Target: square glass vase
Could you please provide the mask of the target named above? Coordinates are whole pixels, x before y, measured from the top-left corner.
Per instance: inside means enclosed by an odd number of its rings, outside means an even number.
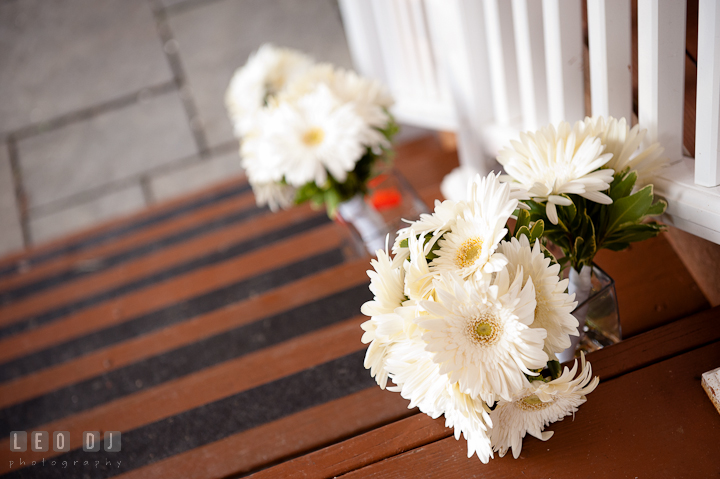
[[[355,253],[362,256],[369,254],[374,257],[376,250],[386,248],[386,239],[389,234],[388,245],[392,247],[396,232],[408,225],[403,220],[417,220],[422,213],[428,213],[427,207],[407,181],[399,174],[391,170],[378,175],[368,182],[368,194],[364,196],[360,194],[338,205],[335,221],[347,229]]]
[[[592,269],[590,294],[586,300],[576,306],[573,314],[579,323],[580,340],[574,352],[574,356],[579,357],[581,351],[588,353],[622,341],[622,335],[615,284],[614,280],[598,266],[593,264]]]

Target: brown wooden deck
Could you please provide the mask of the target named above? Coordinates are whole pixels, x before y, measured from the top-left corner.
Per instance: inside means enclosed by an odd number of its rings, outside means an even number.
[[[519,460],[506,457],[486,465],[466,457],[464,441],[456,441],[442,423],[410,409],[398,394],[380,390],[363,367],[359,306],[368,299],[368,259],[352,255],[344,231],[321,213],[302,207],[276,214],[257,208],[243,179],[235,180],[210,190],[0,261],[0,472],[12,477],[171,477],[220,478],[254,474],[260,477],[331,477],[336,476],[451,477],[710,477],[720,472],[720,418],[700,386],[700,373],[720,365],[720,308],[712,309],[664,236],[635,246],[626,252],[599,254],[598,263],[616,279],[625,342],[588,355],[601,384],[576,416],[551,426],[556,435],[546,444],[528,437]],[[442,150],[434,137],[427,137],[399,148],[396,166],[428,204],[439,195],[438,181],[458,162],[455,155]],[[9,431],[70,431],[71,452],[9,452]],[[84,453],[80,448],[82,431],[122,431],[121,453]],[[106,466],[104,460],[121,461],[121,466]],[[66,469],[48,463],[70,461]],[[45,458],[46,465],[30,465]]]

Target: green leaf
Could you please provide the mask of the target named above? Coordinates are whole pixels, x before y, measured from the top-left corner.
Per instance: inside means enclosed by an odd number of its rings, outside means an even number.
[[[631,223],[636,222],[643,218],[651,205],[653,198],[653,185],[648,185],[632,195],[619,199],[609,206],[609,214],[606,234],[610,234],[625,225]]]
[[[515,238],[519,239],[521,235],[525,235],[529,240],[531,234],[530,230],[527,226],[523,226],[519,228],[516,228],[515,237]]]
[[[530,222],[530,214],[527,210],[523,209],[519,209],[516,222],[515,229],[515,233],[520,228],[524,226],[529,226]]]
[[[605,246],[615,243],[629,243],[641,241],[652,238],[665,231],[666,227],[657,223],[652,222],[643,224],[629,225],[616,232],[608,237],[605,243]]]
[[[435,252],[440,249],[439,241],[444,237],[444,234],[437,239],[426,256],[426,260],[429,262],[439,257]],[[432,239],[432,235],[426,235],[424,244],[426,244]]]
[[[576,256],[581,249],[584,242],[584,241],[583,237],[579,236],[575,238],[575,239],[573,247],[573,252]]]
[[[584,212],[585,221],[584,222],[585,226],[583,235],[584,243],[582,246],[582,251],[579,256],[581,263],[587,265],[591,265],[597,250],[597,243],[594,225],[590,217],[587,212]]]
[[[409,243],[407,238],[402,240],[401,241],[399,245],[400,247],[407,248],[409,247]]]
[[[331,219],[335,217],[336,211],[338,206],[341,201],[340,194],[334,189],[330,189],[325,192],[324,197],[325,203],[327,210],[328,215]]]
[[[562,215],[565,220],[565,223],[568,224],[572,223],[576,217],[577,213],[577,208],[574,201],[569,195],[565,194],[561,194],[561,196],[571,201],[573,203],[570,205],[557,207],[559,216]]]
[[[630,246],[629,243],[615,243],[607,244],[607,243],[603,245],[603,248],[608,249],[612,251],[621,251],[626,249]]]
[[[650,206],[646,212],[646,216],[659,216],[665,213],[667,206],[667,201],[660,199],[654,204]]]
[[[539,371],[535,371],[538,372],[538,376],[534,376],[526,374],[525,375],[529,382],[536,381],[545,381],[545,379],[541,373],[540,375]]]
[[[544,230],[544,220],[537,220],[529,231],[529,240],[532,247],[536,240],[541,238],[543,234]]]
[[[532,200],[527,200],[523,202],[530,208],[529,212],[531,221],[536,221],[539,219],[545,219],[546,211],[546,207],[544,204],[538,203]]]
[[[614,202],[621,198],[627,197],[631,192],[637,180],[637,173],[633,170],[628,172],[622,172],[616,175],[608,191],[608,195]]]
[[[556,360],[552,360],[548,361],[547,366],[550,372],[553,379],[558,379],[556,378],[560,377],[562,371],[560,362]]]
[[[296,191],[295,202],[299,204],[309,200],[316,196],[317,194],[323,192],[317,186],[314,182],[309,182],[301,187]]]

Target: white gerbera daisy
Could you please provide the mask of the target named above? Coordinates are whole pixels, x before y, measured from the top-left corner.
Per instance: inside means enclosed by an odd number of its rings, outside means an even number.
[[[497,274],[496,283],[490,287],[486,283],[465,281],[452,273],[444,273],[435,283],[436,301],[423,301],[419,304],[430,314],[416,319],[421,327],[428,330],[422,337],[427,344],[426,349],[434,354],[433,361],[440,364],[440,374],[448,374],[450,382],[459,382],[460,390],[474,397],[478,396],[488,404],[493,404],[498,397],[510,400],[515,392],[526,386],[528,382],[524,374],[537,375],[530,369],[539,369],[546,365],[548,358],[543,349],[546,330],[530,328],[536,303],[534,290],[531,279],[522,288],[522,272],[518,273],[514,282],[510,285],[507,272],[504,268]]]
[[[478,273],[492,273],[502,268],[506,262],[502,255],[495,253],[498,243],[506,233],[505,224],[518,204],[517,199],[511,197],[511,190],[509,184],[499,182],[499,175],[491,173],[486,177],[477,176],[468,185],[466,200],[458,202],[447,200],[443,202],[436,201],[435,210],[432,214],[422,214],[419,220],[410,223],[410,226],[399,231],[394,247],[395,254],[407,254],[400,246],[400,242],[408,239],[411,233],[424,236],[431,235],[426,247],[431,248],[439,239],[439,248],[433,252],[438,256],[430,264],[432,272],[455,271],[465,279]]]
[[[504,236],[507,229],[492,230],[480,215],[472,215],[469,211],[463,216],[459,217],[453,230],[445,234],[443,238],[438,243],[440,247],[435,253],[438,257],[432,261],[431,265],[439,272],[445,271],[449,272],[454,271],[463,278],[468,278],[478,273],[493,273],[504,267],[507,261],[501,253],[494,253],[500,241]]]
[[[377,250],[377,259],[371,260],[371,264],[374,269],[367,272],[371,280],[370,289],[374,295],[374,299],[363,304],[361,308],[362,314],[372,317],[360,326],[365,332],[362,337],[363,344],[370,343],[365,358],[365,367],[371,370],[371,375],[376,378],[377,383],[384,389],[388,378],[388,374],[385,364],[387,357],[388,350],[395,340],[399,339],[403,331],[403,318],[395,313],[396,309],[402,306],[402,302],[405,298],[403,290],[404,284],[404,270],[382,250]]]
[[[512,401],[501,401],[490,415],[494,426],[491,435],[492,445],[502,458],[511,447],[515,458],[519,457],[522,447],[522,441],[527,433],[543,441],[547,440],[553,435],[553,431],[543,432],[544,428],[554,422],[562,420],[565,416],[576,413],[578,407],[586,401],[586,396],[594,390],[599,382],[598,377],[592,378],[592,370],[590,364],[586,362],[583,353],[581,357],[582,369],[579,375],[574,379],[578,365],[576,360],[571,371],[566,367],[560,377],[547,383],[543,381],[534,381],[527,387],[518,393]]]
[[[468,195],[463,213],[457,219],[454,226],[438,243],[440,247],[435,253],[438,257],[430,264],[438,271],[456,271],[462,278],[468,278],[477,272],[492,273],[500,270],[508,261],[495,250],[507,231],[505,225],[518,204],[518,200],[510,198],[510,185],[499,182],[499,175],[492,173],[483,178],[477,175],[474,181],[469,184]]]
[[[335,73],[332,85],[333,92],[345,102],[354,102],[358,113],[368,124],[381,129],[387,125],[388,117],[386,110],[390,108],[394,102],[386,87],[379,81],[363,77],[350,70],[338,69]]]
[[[442,234],[452,229],[458,218],[466,207],[464,202],[458,202],[450,200],[441,201],[435,199],[435,207],[433,213],[429,214],[425,213],[421,214],[419,219],[409,223],[410,226],[400,229],[397,234],[393,250],[397,254],[402,254],[400,244],[403,240],[406,240],[413,234],[425,236],[429,234],[431,235],[430,245],[434,244]]]
[[[625,118],[619,120],[612,117],[586,117],[582,124],[585,135],[598,137],[605,146],[605,152],[614,154],[612,158],[605,166],[612,169],[616,172],[620,172],[628,168],[637,172],[638,176],[638,184],[647,184],[655,173],[666,164],[667,160],[663,155],[664,149],[656,142],[644,149],[639,149],[648,130],[640,130],[639,125],[630,128]]]
[[[244,141],[243,153],[251,150],[255,153],[253,161],[261,162],[263,170],[276,181],[284,176],[288,184],[299,187],[313,180],[320,187],[326,183],[328,172],[340,183],[345,181],[348,173],[354,169],[356,163],[362,156],[366,149],[362,142],[365,132],[369,128],[354,111],[351,104],[341,104],[326,86],[320,84],[314,91],[302,97],[294,104],[281,102],[273,108],[268,109],[262,120],[256,135],[252,135]]]
[[[245,65],[237,70],[232,78],[225,96],[225,103],[235,127],[236,134],[241,136],[247,133],[252,127],[254,114],[263,107],[269,97],[276,95],[291,81],[299,76],[313,64],[313,59],[297,51],[265,44],[252,54]]]
[[[511,140],[512,148],[504,148],[499,154],[497,159],[503,166],[511,179],[525,189],[534,200],[539,202],[546,201],[546,215],[554,225],[558,223],[556,205],[570,206],[571,202],[561,194],[577,194],[589,200],[603,204],[609,204],[613,201],[600,191],[606,191],[613,179],[614,170],[602,168],[612,157],[612,153],[603,153],[604,146],[599,138],[592,136],[585,136],[581,142],[578,136],[583,136],[578,127],[574,129],[566,122],[561,122],[556,130],[552,125],[542,128],[536,132],[528,132],[520,133],[520,142]]]
[[[544,348],[551,358],[568,348],[571,344],[569,335],[577,336],[578,320],[571,314],[577,303],[573,301],[575,294],[569,295],[565,293],[569,280],[559,280],[560,267],[558,264],[550,265],[551,260],[544,255],[538,239],[531,249],[527,236],[521,235],[519,240],[515,238],[501,243],[498,249],[509,261],[508,270],[511,282],[520,265],[523,275],[523,281],[531,280],[534,285],[537,305],[534,314],[534,321],[530,324],[530,328],[542,328],[547,331]]]
[[[292,206],[296,191],[294,187],[277,182],[255,183],[251,182],[251,186],[258,206],[268,205],[273,213],[281,208],[285,209]]]
[[[293,102],[322,85],[328,87],[341,103],[351,105],[357,115],[368,125],[372,127],[364,129],[361,141],[364,145],[374,149],[390,147],[390,143],[384,135],[379,131],[387,126],[390,119],[387,109],[393,104],[392,98],[383,84],[375,80],[362,77],[351,71],[337,68],[329,64],[317,64],[303,72],[280,96],[280,100]]]
[[[459,439],[462,433],[468,444],[468,458],[475,454],[483,463],[487,463],[493,454],[489,438],[489,430],[491,426],[488,406],[480,400],[462,392],[456,383],[450,382],[447,376],[439,373],[440,366],[432,361],[432,354],[425,350],[425,343],[417,337],[396,344],[390,353],[387,363],[391,373],[391,379],[397,386],[389,387],[388,390],[399,392],[403,398],[410,400],[409,408],[417,407],[432,418],[436,418],[444,414],[446,418],[446,427],[453,427],[455,438]]]

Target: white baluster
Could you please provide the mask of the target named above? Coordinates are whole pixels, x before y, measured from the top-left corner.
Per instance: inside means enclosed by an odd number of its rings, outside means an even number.
[[[377,33],[379,39],[380,51],[387,74],[386,80],[391,90],[397,101],[401,101],[403,96],[403,92],[407,92],[407,85],[408,79],[406,74],[408,70],[403,54],[400,35],[398,31],[398,24],[393,3],[385,0],[371,0],[372,10]]]
[[[440,97],[438,87],[434,60],[432,54],[432,48],[425,18],[425,12],[422,0],[406,0],[414,34],[414,39],[423,88],[425,98],[431,99],[435,101]]]
[[[697,69],[697,95],[696,124],[695,167],[695,183],[701,186],[720,186],[720,146],[719,142],[720,130],[720,7],[716,0],[700,0],[699,7]]]
[[[546,58],[547,79],[549,110],[549,121],[555,123],[564,120],[571,122],[584,118],[583,40],[582,35],[582,13],[580,0],[543,0],[543,22]]]
[[[488,55],[492,91],[491,95],[494,108],[495,124],[503,126],[508,125],[520,116],[520,108],[518,94],[517,64],[515,58],[515,51],[511,5],[509,2],[494,0],[483,0],[485,27],[487,37]]]
[[[399,36],[402,55],[406,70],[404,87],[415,98],[421,98],[425,95],[424,84],[420,64],[416,38],[409,8],[409,4],[407,0],[390,0],[389,3],[393,6],[395,13],[396,24],[395,28]]]
[[[591,96],[592,114],[626,119],[630,124],[632,116],[631,25],[631,9],[630,0],[587,0]]]
[[[523,123],[523,128],[527,130],[534,130],[546,124],[548,120],[547,86],[542,18],[542,6],[539,2],[532,0],[513,0],[512,5],[516,49],[517,67]]]
[[[638,0],[638,103],[638,116],[641,127],[649,129],[645,139],[647,143],[658,141],[665,147],[665,153],[673,162],[683,157],[683,121],[685,54],[686,3],[675,0]]]
[[[467,166],[481,172],[487,172],[492,167],[487,163],[479,135],[480,125],[490,122],[492,118],[492,101],[489,94],[491,87],[487,69],[487,51],[482,25],[484,25],[482,8],[479,3],[472,0],[426,0],[425,4],[429,26],[434,48],[434,53],[443,71],[453,98],[457,121],[458,146],[461,165]]]
[[[374,17],[372,4],[366,1],[348,0],[338,0],[349,48],[352,56],[355,69],[363,75],[387,82],[387,78],[383,60],[382,51]]]

